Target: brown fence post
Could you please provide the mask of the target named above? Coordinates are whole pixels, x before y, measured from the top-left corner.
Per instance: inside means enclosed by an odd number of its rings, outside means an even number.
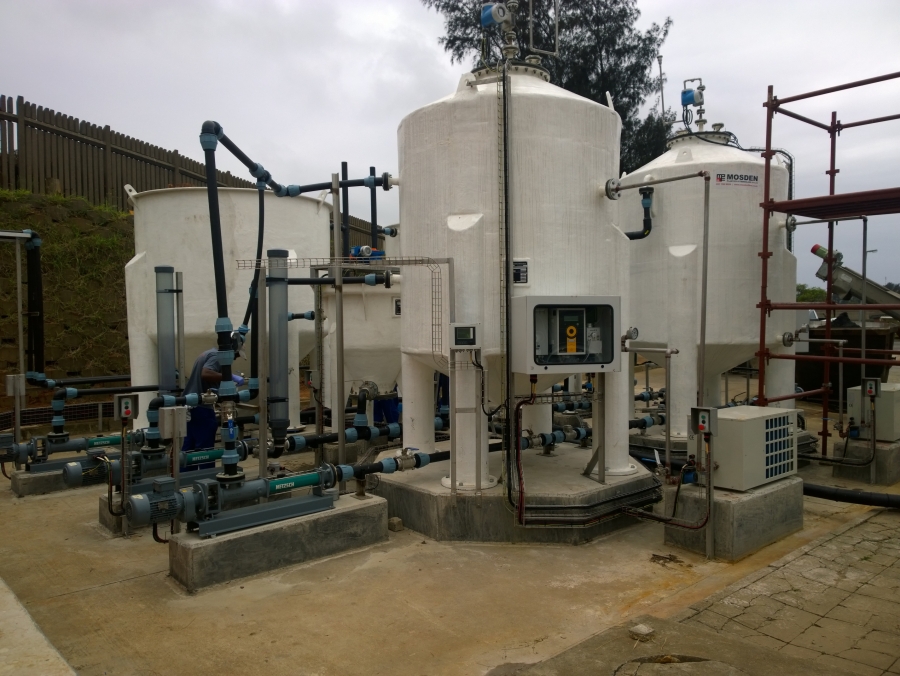
[[[112,167],[113,169],[112,146],[110,128],[109,124],[103,127],[103,155],[104,173],[103,171],[104,183],[103,190],[101,194],[105,195],[105,203],[112,203],[114,198],[113,192]]]
[[[23,96],[18,96],[16,101],[17,125],[17,159],[18,181],[18,188],[23,190],[27,189],[26,177],[27,175],[26,131],[25,114],[25,102]]]
[[[177,149],[172,152],[173,176],[172,188],[180,187],[178,186],[181,181],[181,158],[178,150]]]

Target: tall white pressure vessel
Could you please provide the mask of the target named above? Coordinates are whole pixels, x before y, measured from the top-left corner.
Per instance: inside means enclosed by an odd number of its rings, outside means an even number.
[[[632,242],[631,277],[631,323],[639,329],[639,339],[631,344],[636,348],[670,346],[680,350],[672,359],[671,393],[667,396],[673,435],[685,436],[690,407],[696,405],[699,386],[704,388],[706,406],[721,404],[720,374],[753,358],[759,347],[761,259],[764,162],[757,152],[747,152],[727,143],[732,136],[723,132],[701,132],[690,135],[682,133],[671,140],[668,152],[621,179],[622,186],[708,170],[710,178],[709,252],[706,350],[704,383],[698,383],[704,191],[703,180],[698,178],[656,185],[652,197],[652,231],[648,237]],[[768,294],[773,301],[794,301],[796,285],[796,259],[787,248],[783,216],[777,214],[769,223],[770,248]],[[767,392],[769,397],[793,392],[793,361],[773,359],[768,367]],[[638,190],[624,191],[619,202],[624,229],[641,231],[644,214]],[[793,313],[773,312],[768,323],[767,345],[774,351],[786,351],[781,342],[782,333],[793,328]],[[771,195],[774,200],[787,199],[788,171],[777,156],[772,164]]]
[[[125,268],[131,372],[133,384],[156,384],[157,375],[155,266],[168,265],[183,273],[185,328],[185,353],[188,372],[201,352],[216,347],[215,321],[217,316],[207,193],[206,188],[174,188],[129,194],[134,205],[135,255]],[[246,309],[253,272],[250,268],[238,270],[236,260],[255,258],[258,232],[258,191],[250,189],[219,188],[219,198],[229,315],[233,325],[240,326]],[[265,231],[263,253],[272,248],[287,248],[292,257],[329,257],[329,207],[307,197],[279,198],[269,191],[265,197]],[[299,362],[314,346],[315,339],[313,322],[297,321],[289,322],[290,414],[292,425],[299,424]],[[313,309],[313,294],[309,286],[290,286],[289,291],[289,311],[300,312]],[[249,377],[250,336],[246,346],[247,360],[237,359],[233,369]],[[290,276],[308,276],[308,270],[290,270]],[[138,423],[146,421],[143,409]]]
[[[511,287],[513,295],[560,296],[621,295],[624,314],[628,309],[629,243],[617,226],[618,205],[606,199],[598,188],[618,171],[621,122],[617,112],[550,84],[543,70],[522,65],[511,67],[508,137],[510,222],[513,260],[527,266],[527,276]],[[489,394],[493,407],[503,401],[498,385],[502,347],[501,319],[502,103],[495,73],[464,74],[455,93],[409,114],[398,129],[400,181],[400,236],[403,255],[454,259],[455,322],[482,324],[481,346],[491,386]],[[433,371],[447,372],[449,308],[448,267],[443,266],[440,292],[433,290],[431,271],[423,267],[404,268],[401,334],[404,443],[424,449],[433,448]],[[632,395],[627,373],[606,374],[606,459],[612,470],[630,471],[627,449],[627,421]],[[457,429],[458,473],[462,481],[471,481],[475,464],[464,462],[466,445],[475,445],[463,429]],[[536,433],[551,429],[549,407],[543,406],[539,415],[526,414],[524,423]],[[474,371],[470,368],[457,374],[465,391]],[[518,391],[529,388],[527,376],[516,376]],[[458,406],[479,407],[478,394],[469,402],[458,402]],[[539,388],[565,376],[542,377]],[[483,453],[482,477],[487,475],[487,453]]]

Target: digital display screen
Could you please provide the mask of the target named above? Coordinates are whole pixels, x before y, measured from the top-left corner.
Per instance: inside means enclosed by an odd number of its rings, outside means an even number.
[[[455,327],[455,341],[456,345],[473,345],[476,343],[475,336],[475,327]]]

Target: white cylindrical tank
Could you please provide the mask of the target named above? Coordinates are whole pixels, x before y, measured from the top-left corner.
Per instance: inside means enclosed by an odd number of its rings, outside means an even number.
[[[217,315],[207,192],[206,188],[174,188],[136,193],[128,191],[134,206],[135,255],[125,268],[131,372],[133,385],[156,384],[157,366],[154,266],[169,265],[183,273],[185,328],[185,357],[188,374],[200,352],[216,347],[215,322]],[[236,329],[241,324],[247,305],[254,270],[237,268],[237,260],[255,258],[258,233],[258,191],[251,189],[219,188],[219,199],[229,316]],[[270,248],[287,248],[292,257],[329,257],[329,207],[307,197],[279,198],[269,191],[265,195],[265,228],[263,254]],[[289,362],[291,366],[289,394],[291,425],[299,425],[299,362],[315,345],[314,323],[297,320],[289,323]],[[311,287],[291,286],[289,290],[289,311],[300,312],[314,309]],[[235,360],[234,371],[249,377],[250,335],[245,348],[247,359]],[[292,270],[290,276],[308,276],[308,270]],[[147,423],[143,407],[137,424]]]
[[[618,172],[621,120],[613,110],[550,84],[542,70],[520,66],[511,68],[508,143],[512,258],[528,264],[527,283],[513,284],[512,295],[621,295],[623,315],[628,313],[629,243],[617,226],[618,205],[604,198],[599,187]],[[502,102],[496,81],[489,73],[463,75],[454,94],[409,114],[398,129],[400,181],[400,234],[403,256],[453,257],[455,270],[455,322],[482,324],[481,346],[491,385],[489,396],[494,407],[503,400],[497,384],[503,343],[501,329],[501,264],[502,126],[498,122]],[[431,384],[427,382],[434,369],[447,373],[449,309],[448,268],[442,268],[442,289],[435,295],[429,270],[422,267],[404,268],[402,330],[404,443],[429,450],[433,447]],[[606,457],[611,469],[630,471],[627,443],[627,412],[607,413]],[[627,372],[607,374],[607,403],[613,407],[632,398]],[[465,463],[465,447],[475,444],[459,430],[457,471],[463,478],[475,465]],[[541,389],[565,375],[541,378]],[[487,453],[483,453],[482,477],[487,475]],[[405,367],[413,358],[425,368]],[[440,321],[440,338],[435,341],[434,326]]]
[[[393,285],[388,289],[381,286],[343,285],[344,334],[344,391],[348,395],[366,382],[375,382],[381,395],[391,392],[398,381],[401,366],[400,349],[400,316],[395,312],[396,302],[401,296],[400,286]],[[324,404],[334,410],[337,405],[332,399],[334,391],[333,383],[336,376],[334,349],[336,325],[335,318],[334,288],[323,287],[322,301],[325,313],[324,330]]]
[[[630,343],[634,348],[671,346],[680,352],[672,358],[671,392],[668,397],[673,435],[685,436],[690,407],[696,405],[698,388],[703,385],[706,405],[721,404],[720,374],[753,358],[759,347],[761,257],[764,162],[758,155],[727,144],[732,136],[724,131],[676,135],[663,155],[621,179],[622,186],[703,171],[710,173],[707,327],[704,383],[698,384],[702,248],[703,244],[704,180],[696,178],[653,186],[650,236],[632,242],[631,275],[631,323],[639,329],[639,339]],[[769,222],[769,246],[774,255],[769,259],[768,294],[773,301],[794,301],[796,284],[796,259],[786,247],[784,217],[778,214]],[[625,230],[641,231],[644,213],[637,189],[621,192],[620,215]],[[782,333],[793,328],[793,313],[775,312],[768,323],[767,343],[772,350],[786,350],[781,343]],[[777,156],[772,162],[771,195],[774,200],[787,199],[788,171]],[[768,396],[793,392],[793,376],[787,373],[769,380]],[[769,368],[792,370],[793,362],[773,360]]]

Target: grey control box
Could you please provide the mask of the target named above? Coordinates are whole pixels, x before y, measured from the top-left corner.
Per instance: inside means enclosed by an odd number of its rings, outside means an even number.
[[[137,417],[139,409],[139,399],[137,393],[127,393],[123,394],[118,394],[114,395],[114,420],[130,421]]]
[[[717,436],[718,432],[718,412],[716,408],[712,407],[691,407],[690,429],[692,434],[697,435],[702,434],[704,435]]]

